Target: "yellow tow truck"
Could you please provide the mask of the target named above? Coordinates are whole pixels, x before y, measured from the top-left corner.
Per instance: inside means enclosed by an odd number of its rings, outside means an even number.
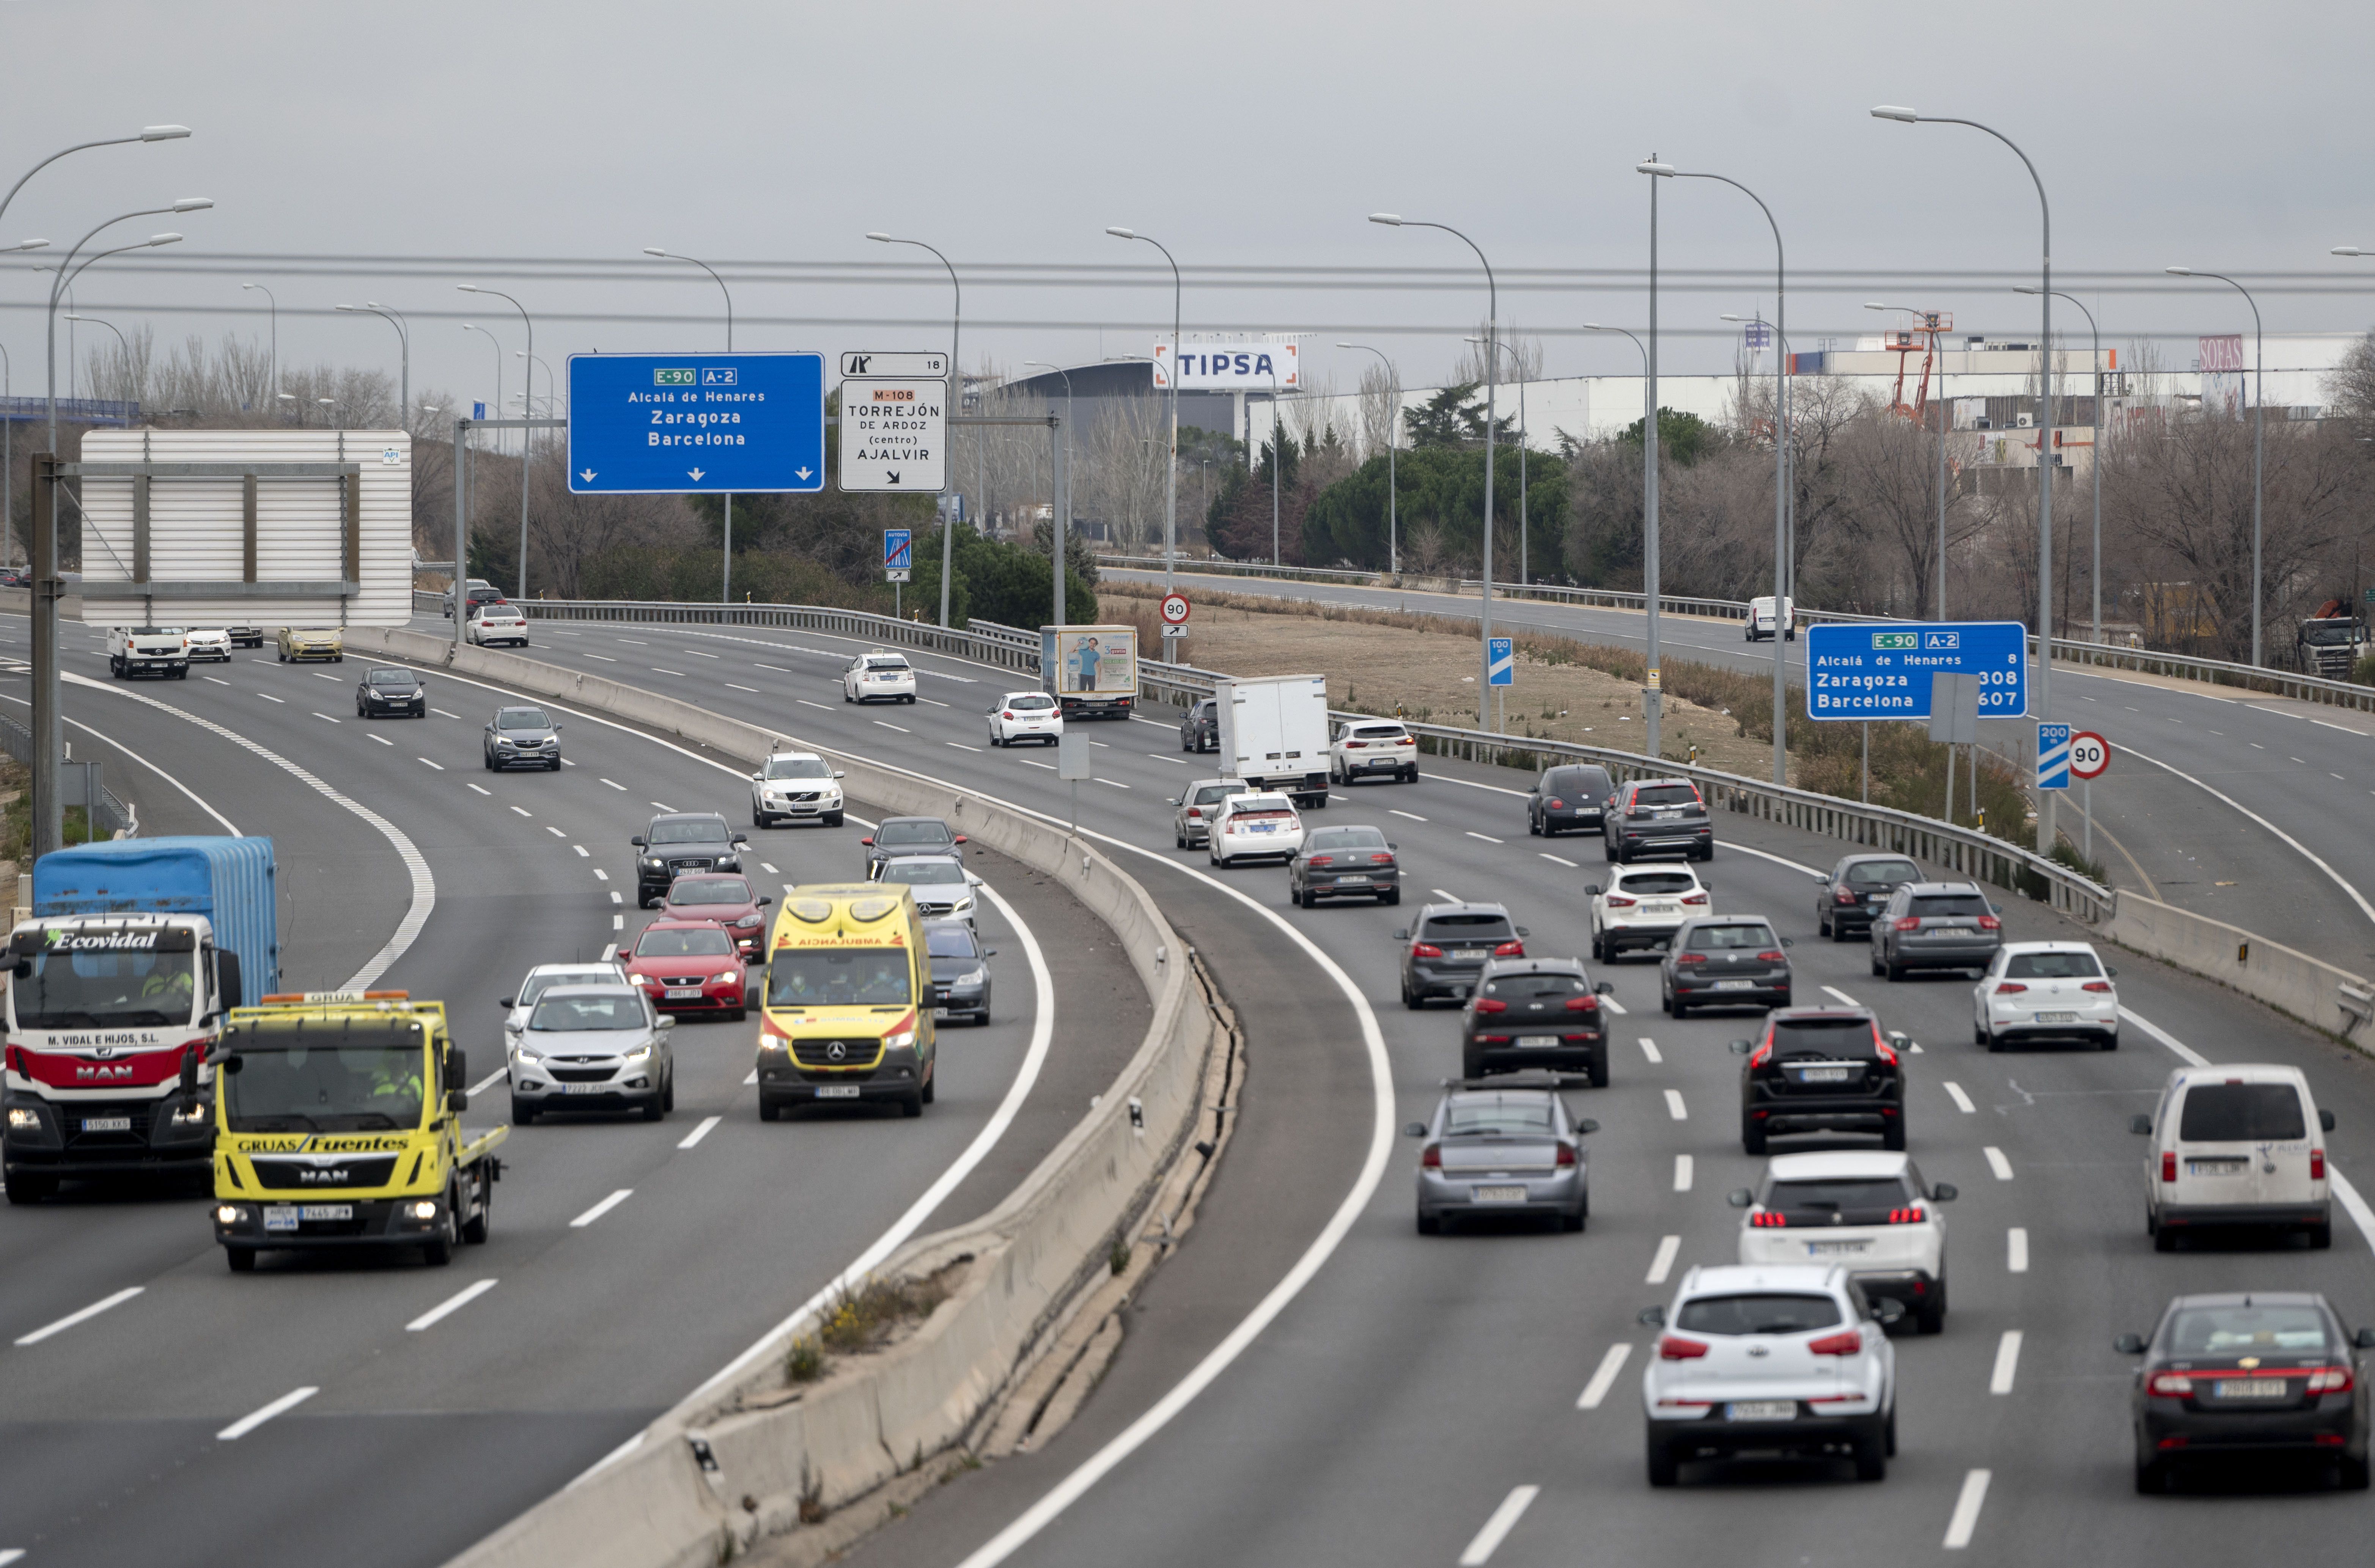
[[[923,924],[910,888],[904,883],[800,885],[787,890],[772,932],[762,993],[762,1021],[756,1059],[759,1117],[771,1122],[798,1104],[846,1101],[893,1102],[904,1116],[917,1116],[936,1096],[936,1036],[930,970]]]
[[[443,1002],[413,1002],[405,991],[271,995],[230,1011],[210,1060],[216,1066],[215,1231],[232,1271],[251,1271],[260,1250],[419,1247],[432,1267],[448,1264],[457,1244],[485,1241],[507,1125],[469,1136],[459,1126],[468,1081],[465,1054],[452,1043]]]

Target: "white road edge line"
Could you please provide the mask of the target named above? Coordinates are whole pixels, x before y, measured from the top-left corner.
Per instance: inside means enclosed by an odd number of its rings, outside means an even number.
[[[1661,1285],[1667,1281],[1679,1252],[1682,1238],[1677,1234],[1669,1234],[1662,1237],[1658,1245],[1645,1278],[1645,1283],[1648,1285]]]
[[[589,1226],[632,1196],[633,1189],[626,1188],[614,1191],[569,1222],[572,1228],[585,1228]]]
[[[110,737],[77,720],[68,717],[65,722],[120,751],[126,757],[155,772],[224,827],[225,831],[232,836],[240,836],[237,827],[206,800],[197,795],[180,778]],[[7,701],[30,707],[24,700],[9,697]]]
[[[408,1333],[425,1330],[475,1299],[494,1288],[498,1280],[491,1277],[478,1280],[404,1326]]]
[[[2028,1269],[2029,1258],[2028,1233],[2025,1227],[2010,1227],[2006,1234],[2007,1255],[2007,1271],[2014,1273],[2026,1273]]]
[[[1514,1488],[1479,1530],[1458,1559],[1459,1568],[1482,1568],[1541,1491],[1538,1486],[1528,1484]]]
[[[235,1421],[216,1434],[217,1441],[235,1441],[314,1396],[320,1391],[318,1385],[299,1387]]]
[[[19,1347],[34,1345],[100,1315],[143,1293],[145,1288],[135,1286],[122,1290],[101,1300],[15,1339],[14,1344]]]
[[[2197,787],[2260,826],[2306,858],[2346,894],[2371,923],[2375,923],[2375,905],[2327,862],[2290,834],[2227,795],[2190,774],[2124,744],[2117,748]]]
[[[1942,1544],[1946,1550],[1967,1549],[1975,1531],[1992,1473],[1987,1468],[1974,1468],[1967,1473]]]
[[[689,1149],[697,1146],[722,1120],[722,1116],[714,1114],[703,1119],[676,1147],[680,1149]]]

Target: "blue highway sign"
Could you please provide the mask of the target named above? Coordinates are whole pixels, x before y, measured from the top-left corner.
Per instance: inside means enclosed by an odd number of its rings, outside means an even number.
[[[904,528],[886,528],[884,532],[883,551],[883,562],[885,570],[912,570],[912,530]]]
[[[1919,623],[1897,624],[1818,624],[1806,627],[1809,717],[1823,721],[1913,720],[1930,717],[1933,675],[1976,675],[1980,680],[1978,716],[1981,719],[2019,718],[2026,713],[2026,630],[2020,622]]]
[[[1495,687],[1507,687],[1513,685],[1514,672],[1513,639],[1506,637],[1492,637],[1487,639],[1489,684]]]
[[[2067,790],[2070,786],[2073,726],[2067,724],[2039,722],[2037,725],[2035,786],[2041,790]]]
[[[574,493],[808,493],[825,489],[824,366],[821,353],[595,354],[570,356],[569,485]]]

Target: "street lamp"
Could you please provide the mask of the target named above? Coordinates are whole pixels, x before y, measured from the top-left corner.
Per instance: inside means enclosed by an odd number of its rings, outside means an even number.
[[[2264,343],[2260,313],[2251,291],[2231,277],[2220,273],[2180,266],[2168,266],[2164,270],[2171,276],[2209,277],[2227,283],[2242,294],[2253,313],[2255,331],[2254,365],[2253,536],[2251,604],[2251,663],[2255,667],[2263,665],[2262,615],[2263,584],[2263,466],[2264,401]]]
[[[248,282],[241,285],[241,289],[261,291],[266,294],[270,324],[270,348],[269,395],[277,401],[278,394],[277,336],[277,297],[269,288],[259,283]]]
[[[490,330],[470,323],[464,323],[461,329],[467,332],[475,331],[489,337],[493,353],[497,378],[494,404],[500,419],[503,404],[502,390],[502,377],[503,357],[499,339]],[[494,446],[497,451],[501,450],[500,430]]]
[[[1122,226],[1108,226],[1105,231],[1118,239],[1149,242],[1163,253],[1173,273],[1175,287],[1175,318],[1171,360],[1167,372],[1169,383],[1169,437],[1166,466],[1166,505],[1164,588],[1166,596],[1173,592],[1176,553],[1176,479],[1178,440],[1178,393],[1183,372],[1180,357],[1182,291],[1180,274],[1175,258],[1163,242]],[[1166,662],[1176,662],[1176,638],[1166,641]],[[1276,404],[1275,375],[1274,371],[1273,410],[1275,424]]]
[[[1773,689],[1773,776],[1776,785],[1786,784],[1786,659],[1783,653],[1785,620],[1790,615],[1789,475],[1788,354],[1777,349],[1775,577],[1775,646]],[[1749,196],[1767,219],[1775,240],[1777,254],[1777,336],[1786,341],[1786,253],[1778,223],[1767,205],[1751,188],[1730,177],[1709,172],[1683,171],[1653,160],[1637,166],[1638,171],[1659,178],[1704,178],[1725,183]]]
[[[408,387],[408,330],[397,313],[374,302],[367,301],[363,306],[338,304],[334,308],[340,312],[374,314],[388,322],[399,334],[402,366],[399,411],[408,410],[410,406]],[[405,428],[409,429],[408,418]]]
[[[697,258],[671,253],[661,247],[644,247],[644,253],[658,258],[682,261],[701,268],[717,284],[725,300],[727,352],[733,353],[733,310],[730,289],[714,267]],[[723,494],[721,589],[721,603],[730,603],[732,552],[732,493]],[[549,363],[547,369],[549,390],[553,380]]]
[[[1490,644],[1492,627],[1495,437],[1495,433],[1497,360],[1487,352],[1487,415],[1485,429],[1480,635],[1479,717],[1481,729],[1490,707],[1489,698],[1491,669]],[[1483,266],[1488,282],[1487,342],[1497,342],[1497,284],[1488,258],[1471,238],[1448,225],[1424,220],[1407,219],[1396,213],[1369,214],[1370,222],[1391,227],[1425,227],[1450,233],[1471,246]]]
[[[516,569],[518,595],[523,600],[526,598],[528,542],[527,536],[532,427],[523,426],[521,510],[519,552]],[[520,302],[508,294],[468,284],[458,284],[459,291],[490,295],[512,303],[522,316],[526,326],[527,350],[533,354],[533,320]],[[532,406],[524,404],[524,414],[532,419]]]
[[[1058,448],[1054,525],[1051,530],[1053,568],[1053,624],[1065,625],[1066,593],[1065,562],[1070,516],[1069,488],[1069,442],[1072,435],[1073,398],[1067,371],[1050,361],[1025,360],[1025,365],[1048,369],[1062,378],[1066,391],[1066,407]]]
[[[1520,392],[1520,586],[1529,585],[1527,454],[1530,442],[1530,433],[1527,412],[1527,389],[1522,361],[1507,344],[1493,345],[1508,356],[1518,373],[1518,383]],[[1469,337],[1464,340],[1471,344],[1483,344],[1485,339]]]
[[[1658,460],[1655,354],[1655,208],[1657,183],[1651,181],[1652,217],[1650,340],[1648,344],[1630,330],[1590,323],[1582,324],[1586,332],[1616,332],[1629,338],[1642,354],[1645,376],[1644,456],[1644,549],[1647,669],[1649,683],[1644,692],[1645,749],[1651,757],[1660,756],[1661,697],[1657,684],[1660,651],[1660,615],[1658,565],[1657,464]]]
[[[2093,469],[2092,640],[2098,644],[2103,642],[2101,607],[2101,553],[2102,415],[2104,386],[2099,329],[2090,309],[2080,301],[2065,292],[2057,291],[2057,296],[2080,309],[2088,320],[2093,342],[2093,428],[2089,466]],[[2256,499],[2256,455],[2255,452],[2255,503],[2254,657],[2257,662],[2258,571],[2258,541]],[[2034,286],[2018,286],[2013,291],[2026,295],[2038,292]]]
[[[939,261],[948,273],[952,286],[952,321],[950,361],[954,406],[951,411],[952,420],[963,416],[964,383],[961,356],[962,288],[958,274],[947,256],[928,242],[893,236],[883,231],[868,231],[865,238],[877,242],[911,245],[927,250]],[[943,529],[939,623],[944,629],[949,626],[953,536],[953,513],[942,508]]]
[[[2053,294],[2050,275],[2050,205],[2036,167],[2017,144],[1994,128],[1971,119],[1923,115],[1908,107],[1883,105],[1870,110],[1873,117],[1909,124],[1930,123],[1965,125],[1995,137],[2016,155],[2031,176],[2039,199],[2041,214],[2039,385],[2037,419],[2039,481],[2038,520],[2039,545],[2037,713],[2050,720],[2052,658],[2051,585],[2051,437],[2054,391],[2051,352],[2050,303]],[[2059,791],[2039,791],[2038,853],[2050,854],[2056,841],[2055,811]]]
[[[124,335],[112,323],[101,318],[68,312],[62,317],[70,322],[88,322],[104,326],[117,336],[124,362],[124,379],[128,383],[131,374],[131,362],[128,343]]]
[[[330,411],[326,417],[335,427],[341,428],[336,413],[337,399],[328,396],[321,396],[314,399],[315,404]]]
[[[1941,415],[1939,440],[1936,453],[1937,499],[1937,593],[1935,619],[1943,620],[1945,615],[1946,554],[1945,449],[1951,412],[1944,393],[1945,372],[1942,360],[1939,371]],[[1866,302],[1864,308],[1871,311],[1902,312],[1921,318],[1929,313],[1913,308],[1891,305],[1880,302]]]
[[[1398,371],[1390,359],[1374,346],[1339,341],[1338,348],[1363,349],[1377,355],[1388,372],[1392,394],[1392,410],[1388,423],[1388,507],[1389,573],[1399,577],[1398,530],[1398,485],[1396,476],[1396,458],[1400,420],[1401,417],[1401,398]]]

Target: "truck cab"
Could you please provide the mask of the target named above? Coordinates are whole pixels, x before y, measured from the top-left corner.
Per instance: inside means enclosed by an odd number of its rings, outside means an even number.
[[[761,983],[762,1020],[756,1067],[760,1119],[772,1122],[795,1106],[840,1101],[896,1103],[904,1116],[917,1116],[936,1094],[936,1036],[928,951],[923,923],[911,890],[905,884],[868,883],[797,886],[787,890],[771,934],[767,966]]]
[[[109,628],[106,653],[110,676],[120,679],[147,675],[168,678],[187,678],[190,651],[184,628],[143,626]]]
[[[211,1059],[217,1070],[214,1229],[232,1271],[250,1272],[263,1250],[419,1249],[431,1266],[445,1266],[458,1244],[486,1240],[500,1163],[491,1152],[508,1137],[508,1126],[470,1136],[460,1126],[468,1101],[467,1060],[450,1036],[443,1003],[412,1001],[403,990],[359,993],[276,994],[230,1013]]]
[[[2322,606],[2317,615],[2300,620],[2297,633],[2297,653],[2301,672],[2333,680],[2349,680],[2359,658],[2368,652],[2369,631],[2367,620],[2351,613],[2351,607],[2345,601],[2334,599]]]

